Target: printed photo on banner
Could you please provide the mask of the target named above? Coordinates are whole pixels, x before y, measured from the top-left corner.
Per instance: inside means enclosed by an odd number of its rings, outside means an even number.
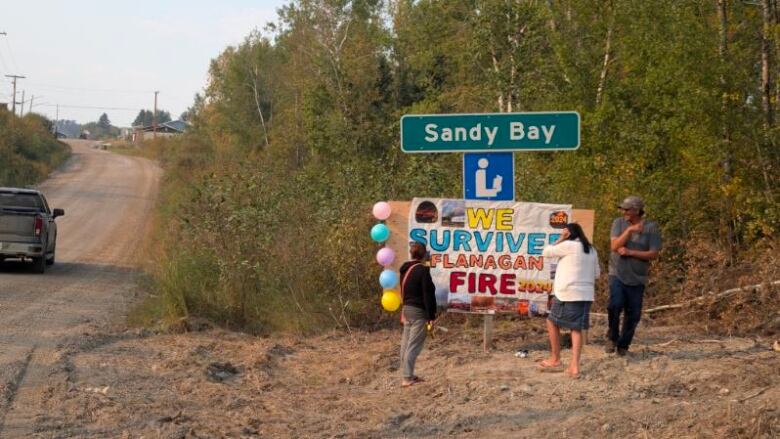
[[[555,241],[571,217],[571,205],[564,205],[503,201],[475,201],[458,199],[416,198],[412,201],[409,217],[409,240],[424,243],[430,252],[431,275],[436,286],[437,300],[446,304],[450,311],[480,313],[514,313],[522,315],[542,315],[547,313],[549,298],[552,292],[555,260],[545,260],[541,253],[544,246]]]

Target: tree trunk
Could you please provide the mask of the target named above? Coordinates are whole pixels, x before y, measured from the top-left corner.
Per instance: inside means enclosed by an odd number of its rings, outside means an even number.
[[[776,69],[775,74],[773,111],[776,115],[779,107],[780,109],[780,70],[778,70],[780,63],[776,63],[775,68]],[[780,22],[780,12],[777,7],[777,0],[771,0],[771,9],[770,14],[772,22],[775,25]],[[780,59],[780,45],[775,44],[773,45],[774,51],[774,59]]]
[[[512,112],[513,108],[515,91],[515,83],[517,72],[517,68],[515,62],[515,52],[519,45],[519,32],[523,32],[519,29],[518,32],[511,33],[507,36],[509,44],[509,54],[510,64],[509,81],[507,93],[507,112]],[[511,6],[507,10],[506,18],[507,20],[507,29],[513,29],[514,25],[517,25],[517,17],[513,16],[513,12]]]
[[[266,148],[267,146],[268,148],[269,142],[265,120],[262,110],[260,102],[259,92],[257,83],[258,69],[256,65],[252,72],[252,83],[250,86],[252,89],[257,111],[259,115],[260,120],[263,131]]]
[[[733,157],[732,152],[729,110],[729,89],[725,73],[728,54],[728,5],[727,0],[717,0],[717,8],[719,23],[719,41],[720,75],[719,80],[722,94],[721,103],[721,147],[723,152],[722,167],[723,173],[721,179],[724,187],[730,185],[733,178]],[[729,260],[732,263],[736,247],[736,235],[734,219],[734,199],[730,191],[725,191],[724,202],[724,213],[721,217],[721,227],[726,233],[726,243]]]
[[[547,7],[550,14],[550,18],[548,22],[549,27],[551,32],[555,33],[557,30],[557,25],[555,19],[553,5],[553,0],[547,0]]]
[[[299,139],[300,133],[304,132],[300,114],[301,112],[299,106],[299,93],[297,89],[294,95],[295,115],[296,126],[298,127],[298,133],[295,137],[295,159],[296,169],[300,169],[304,165],[302,146],[303,142],[302,139]]]
[[[499,78],[501,71],[500,66],[496,52],[495,47],[491,47],[491,54],[493,66],[494,71]],[[503,91],[499,91],[497,99],[498,109],[499,112],[505,112],[504,105],[504,95]]]
[[[761,76],[762,106],[765,114],[764,123],[765,130],[768,131],[774,125],[774,106],[772,102],[771,69],[771,58],[772,40],[771,36],[772,28],[772,11],[771,0],[763,0],[762,9],[763,22],[761,40]]]
[[[614,23],[614,19],[613,17],[608,29],[606,38],[604,56],[596,97],[596,107],[600,106],[602,100],[607,77],[608,69],[610,63],[611,51],[611,45]]]
[[[520,46],[520,41],[524,36],[527,29],[527,24],[520,23],[520,18],[516,12],[513,14],[511,7],[507,11],[507,28],[512,29],[516,28],[513,32],[506,36],[509,44],[509,59],[510,61],[509,82],[506,93],[507,97],[507,113],[521,109],[521,105],[518,101],[517,91],[518,87],[517,84],[518,72],[515,55]]]
[[[766,199],[769,204],[774,204],[772,189],[768,172],[769,167],[765,160],[762,143],[771,148],[773,143],[770,132],[774,125],[774,117],[773,104],[771,100],[772,96],[771,79],[772,60],[770,56],[773,46],[772,34],[773,24],[772,0],[763,0],[762,5],[762,13],[763,21],[761,37],[761,78],[762,106],[765,114],[764,121],[764,137],[763,142],[756,142],[756,146],[757,156],[764,180],[765,187],[763,191]]]

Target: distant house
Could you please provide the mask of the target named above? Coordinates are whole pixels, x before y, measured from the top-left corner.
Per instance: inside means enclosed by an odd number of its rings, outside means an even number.
[[[7,112],[8,110],[8,103],[2,102],[0,102],[0,111],[4,111]]]
[[[188,129],[188,123],[181,120],[176,120],[158,124],[156,131],[156,135],[159,137],[168,137],[183,134]],[[137,143],[143,140],[153,139],[155,135],[153,126],[137,126],[133,128],[132,138],[132,142]]]

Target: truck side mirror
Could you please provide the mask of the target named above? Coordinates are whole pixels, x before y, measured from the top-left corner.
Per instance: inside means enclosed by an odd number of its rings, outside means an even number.
[[[64,209],[59,208],[55,208],[54,210],[53,208],[53,218],[66,215],[65,214]]]

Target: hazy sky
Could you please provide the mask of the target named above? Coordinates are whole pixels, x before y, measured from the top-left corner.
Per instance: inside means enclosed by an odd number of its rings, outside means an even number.
[[[191,104],[194,94],[205,86],[209,61],[218,55],[226,46],[238,44],[254,28],[262,29],[267,22],[276,20],[276,9],[288,0],[140,0],[126,1],[104,0],[0,0],[0,32],[7,32],[7,36],[0,35],[0,102],[10,102],[12,90],[8,74],[16,74],[28,77],[17,82],[17,101],[21,100],[21,90],[25,90],[25,101],[34,96],[33,111],[55,118],[55,104],[60,104],[59,119],[74,119],[82,123],[95,121],[105,111],[114,125],[129,126],[141,108],[152,109],[155,90],[159,90],[158,109],[169,111],[175,120]],[[74,107],[104,107],[91,109]]]

